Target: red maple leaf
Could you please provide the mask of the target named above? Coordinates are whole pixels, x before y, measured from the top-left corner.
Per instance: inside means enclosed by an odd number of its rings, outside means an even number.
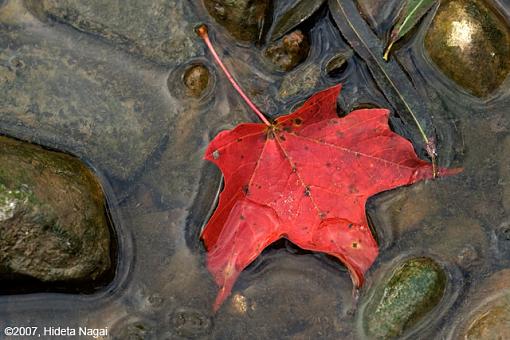
[[[378,256],[378,247],[369,228],[365,212],[365,205],[368,198],[380,192],[433,177],[433,165],[418,158],[410,142],[389,129],[388,122],[389,111],[385,109],[365,109],[353,111],[343,118],[339,118],[336,111],[336,100],[342,86],[337,85],[314,95],[292,114],[279,117],[272,124],[263,118],[265,124],[246,123],[218,134],[207,148],[204,158],[219,166],[226,181],[217,208],[205,227],[201,236],[207,251],[207,265],[220,289],[214,305],[215,311],[229,294],[240,273],[270,244],[284,237],[303,249],[325,253],[337,258],[346,265],[356,286],[362,286],[364,274]],[[458,169],[439,169],[439,175],[458,173]]]

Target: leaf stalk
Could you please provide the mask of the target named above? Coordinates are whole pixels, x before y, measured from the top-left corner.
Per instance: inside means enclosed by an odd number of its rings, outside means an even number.
[[[272,125],[269,121],[265,116],[249,98],[242,89],[230,73],[218,55],[208,35],[207,25],[203,24],[196,28],[196,32],[204,41],[209,50],[213,56],[214,59],[220,67],[229,81],[242,98],[247,104],[257,115],[262,121],[262,122],[268,126]]]

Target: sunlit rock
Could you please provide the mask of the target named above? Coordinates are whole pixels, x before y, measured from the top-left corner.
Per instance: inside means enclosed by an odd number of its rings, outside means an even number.
[[[443,1],[436,15],[426,36],[425,43],[426,49],[430,57],[443,73],[473,95],[480,97],[485,97],[497,89],[505,79],[510,69],[510,33],[506,22],[496,11],[481,0],[450,0]]]

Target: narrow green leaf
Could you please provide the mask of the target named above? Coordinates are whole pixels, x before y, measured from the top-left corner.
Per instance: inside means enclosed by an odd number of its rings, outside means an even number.
[[[388,60],[389,53],[394,43],[396,42],[408,33],[420,20],[433,6],[438,0],[403,0],[403,4],[400,10],[397,22],[395,24],[390,35],[389,41],[383,57],[386,60]]]
[[[432,160],[435,170],[437,164],[434,150],[433,139],[428,137],[434,135],[433,125],[430,119],[429,109],[399,63],[394,60],[385,63],[380,57],[383,50],[381,42],[361,16],[353,0],[329,0],[328,4],[333,18],[342,34],[354,50],[366,63],[379,87],[390,103],[397,111],[400,118],[411,126],[416,126],[417,130],[411,132],[414,136],[420,136],[423,141],[422,148],[427,151]]]
[[[284,35],[300,24],[311,16],[324,4],[326,0],[297,0],[294,6],[293,6],[277,19],[271,36],[272,41],[276,40]]]

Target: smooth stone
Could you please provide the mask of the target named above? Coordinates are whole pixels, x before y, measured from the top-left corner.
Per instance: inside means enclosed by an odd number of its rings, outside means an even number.
[[[134,0],[113,1],[91,0],[86,1],[74,0],[29,0],[28,7],[43,20],[50,19],[67,24],[81,31],[97,35],[106,40],[113,43],[130,52],[161,64],[179,64],[200,54],[202,50],[202,46],[194,33],[193,26],[187,18],[193,15],[191,5],[186,1],[149,0],[142,1]]]
[[[128,57],[123,52],[73,30],[63,27],[51,27],[40,22],[22,7],[20,2],[9,2],[0,11],[0,23],[3,27],[0,33],[0,133],[9,135],[68,152],[88,160],[104,174],[126,181],[139,171],[164,140],[169,130],[170,121],[177,113],[179,106],[168,95],[168,91],[163,85],[167,75],[161,69]]]
[[[462,339],[470,340],[487,339],[506,339],[510,338],[510,293],[507,294],[499,298],[497,302],[496,302],[480,315],[479,315],[472,321],[471,325]]]
[[[299,93],[304,93],[311,90],[316,86],[319,81],[321,71],[319,66],[315,64],[308,64],[298,68],[289,73],[285,75],[279,89],[279,97],[282,99],[286,99],[295,95]]]
[[[473,95],[480,97],[486,97],[497,89],[508,75],[510,68],[510,32],[507,24],[502,17],[486,3],[480,0],[450,0],[441,2],[440,7],[430,27],[425,40],[425,46],[429,56],[436,65],[444,74]]]
[[[229,33],[238,40],[246,42],[258,42],[261,37],[261,33],[264,29],[264,24],[269,13],[270,5],[270,0],[204,0],[205,6],[211,16],[219,23],[226,28]]]
[[[187,89],[189,94],[194,97],[200,97],[208,87],[210,80],[210,73],[207,67],[202,64],[196,64],[190,66],[184,71],[183,78],[183,82]],[[169,86],[173,86],[170,83]]]
[[[465,299],[466,303],[459,311],[455,329],[451,338],[471,340],[486,339],[491,340],[508,339],[510,336],[510,269],[505,269],[491,275],[478,285],[473,293]]]
[[[44,281],[94,280],[110,269],[110,235],[105,208],[105,198],[100,184],[92,172],[77,159],[68,155],[46,150],[38,146],[4,137],[0,137],[0,275],[10,274],[25,275]]]
[[[389,339],[401,336],[422,320],[440,301],[444,295],[447,279],[446,275],[440,265],[430,258],[421,257],[409,259],[397,266],[381,286],[377,287],[374,294],[368,304],[364,309],[363,317],[364,329],[368,336],[378,339]]]
[[[329,77],[334,78],[335,78],[343,74],[347,67],[348,62],[347,61],[350,56],[348,56],[345,54],[338,54],[333,57],[327,62],[326,67],[326,72]]]
[[[263,55],[270,60],[280,71],[290,71],[300,64],[307,57],[309,50],[308,38],[299,29],[286,35],[281,39],[267,47]]]

